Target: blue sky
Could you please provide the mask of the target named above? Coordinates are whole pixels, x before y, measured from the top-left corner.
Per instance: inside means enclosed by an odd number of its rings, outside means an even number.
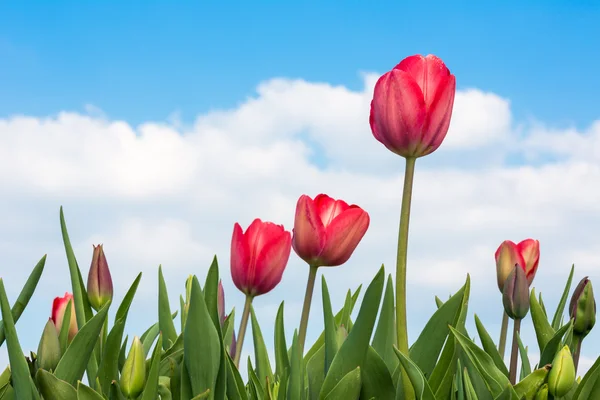
[[[458,78],[459,88],[476,87],[510,97],[515,115],[524,118],[533,116],[561,125],[582,124],[594,117],[599,104],[600,79],[595,79],[600,52],[593,50],[600,45],[600,5],[594,1],[412,2],[315,2],[225,2],[101,2],[40,1],[36,2],[4,2],[0,7],[0,116],[18,113],[51,114],[63,109],[81,110],[83,104],[95,104],[113,118],[123,118],[135,123],[147,120],[162,120],[178,110],[185,121],[193,118],[197,112],[235,105],[254,92],[256,82],[278,76],[328,82],[357,88],[362,84],[358,71],[384,71],[396,64],[400,54],[434,53],[446,60]]]
[[[246,227],[256,216],[291,227],[297,197],[324,192],[362,206],[371,214],[371,228],[346,266],[323,271],[329,281],[334,307],[340,306],[347,288],[368,283],[382,262],[393,271],[402,173],[401,160],[373,139],[368,126],[368,111],[375,79],[408,55],[433,53],[441,57],[456,76],[458,89],[450,132],[439,150],[417,163],[409,255],[409,319],[412,341],[435,308],[433,298],[457,291],[469,271],[473,279],[471,311],[478,314],[495,338],[502,309],[497,292],[493,252],[504,239],[538,238],[542,244],[541,264],[535,283],[552,309],[573,261],[576,266],[575,283],[585,275],[600,283],[600,184],[600,80],[597,73],[600,62],[600,5],[595,2],[400,2],[226,2],[101,2],[0,2],[0,276],[6,280],[11,301],[37,259],[48,252],[48,263],[40,288],[18,326],[25,348],[35,349],[53,298],[70,289],[58,222],[58,208],[64,205],[73,245],[83,270],[90,264],[92,244],[102,243],[115,276],[117,302],[139,271],[145,272],[127,332],[138,335],[155,321],[157,265],[162,263],[174,306],[188,274],[203,276],[214,254],[220,258],[228,308],[244,304],[228,277],[229,242],[234,221]],[[300,314],[306,268],[293,253],[280,286],[255,302],[265,337],[272,337],[271,324],[281,299],[285,297],[289,336]],[[600,352],[600,328],[595,328],[584,351],[587,366]],[[309,325],[308,342],[321,333],[319,317]],[[535,348],[530,321],[524,322],[523,338]],[[169,117],[180,117],[183,127]],[[319,298],[312,309],[321,310]]]

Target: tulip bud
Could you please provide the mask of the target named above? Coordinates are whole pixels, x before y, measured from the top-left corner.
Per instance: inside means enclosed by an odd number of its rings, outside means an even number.
[[[244,233],[238,222],[234,226],[231,245],[231,272],[233,281],[237,288],[248,296],[252,297],[268,293],[280,282],[291,252],[291,236],[289,232],[284,230],[283,226],[255,219]]]
[[[545,384],[541,386],[541,387],[536,394],[535,400],[548,400],[548,385],[546,382]]]
[[[38,346],[37,355],[38,364],[39,368],[49,371],[55,370],[61,357],[61,351],[59,338],[56,327],[50,318],[45,326]]]
[[[99,310],[113,298],[113,285],[111,276],[103,249],[103,245],[94,246],[93,256],[88,276],[87,291],[90,304],[95,310]]]
[[[136,398],[143,390],[145,386],[146,374],[146,363],[143,345],[139,338],[135,336],[131,348],[122,370],[120,382],[120,386],[121,390],[126,397],[130,399]]]
[[[75,305],[74,303],[72,294],[68,293],[65,293],[64,297],[56,297],[53,302],[52,310],[52,314],[51,318],[59,334],[62,328],[65,313],[67,306],[70,302],[71,306],[69,330],[68,337],[68,341],[71,341],[78,331],[78,327],[76,317]]]
[[[455,77],[438,57],[431,55],[426,56],[414,55],[403,60],[393,69],[382,76],[375,85],[369,120],[373,136],[391,151],[403,157],[421,157],[431,153],[440,146],[448,131],[452,113],[456,86]]]
[[[328,266],[338,266],[346,262],[350,257],[368,229],[370,221],[369,214],[356,205],[349,205],[342,200],[335,200],[324,194],[319,194],[313,200],[308,196],[302,194],[297,203],[292,243],[294,249],[298,256],[310,265],[315,267]]]
[[[573,320],[573,334],[580,336],[582,338],[588,335],[588,334],[594,326],[596,319],[596,306],[591,281],[585,276],[579,283],[573,293],[570,304],[569,309],[570,318]]]
[[[503,293],[503,303],[505,311],[510,318],[514,319],[523,319],[527,314],[529,310],[529,288],[525,274],[520,265],[515,265],[512,271],[509,275],[504,284]]]
[[[566,395],[571,389],[575,383],[575,368],[572,356],[568,346],[564,346],[556,355],[552,363],[552,368],[550,371],[548,378],[548,384],[549,394],[555,397],[560,397]]]
[[[221,280],[219,280],[218,286],[217,307],[218,311],[219,319],[221,326],[225,319],[225,298],[224,291]]]

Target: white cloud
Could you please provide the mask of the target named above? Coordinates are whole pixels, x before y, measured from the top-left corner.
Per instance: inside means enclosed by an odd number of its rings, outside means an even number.
[[[295,203],[299,195],[324,192],[363,206],[371,215],[371,227],[348,265],[324,270],[337,308],[347,289],[369,281],[383,262],[388,273],[394,272],[398,217],[402,179],[402,161],[373,139],[368,126],[369,105],[376,75],[364,74],[365,90],[353,91],[345,87],[299,80],[275,79],[260,84],[256,95],[233,109],[212,111],[198,116],[193,125],[187,127],[174,115],[170,122],[148,122],[135,127],[124,121],[113,121],[91,107],[92,116],[66,112],[51,117],[17,116],[0,120],[0,221],[1,272],[14,299],[34,260],[48,251],[48,264],[35,305],[44,311],[31,311],[21,324],[27,347],[34,349],[52,298],[68,289],[67,269],[58,226],[58,205],[64,205],[71,238],[83,270],[89,264],[92,243],[104,242],[120,298],[138,271],[144,271],[139,298],[134,305],[130,331],[139,333],[156,319],[156,267],[162,263],[174,308],[186,276],[195,272],[202,279],[214,253],[218,255],[230,307],[235,305],[241,313],[242,298],[230,281],[228,267],[231,230],[236,220],[246,227],[256,216],[292,227]],[[471,88],[457,93],[453,122],[445,143],[437,152],[417,162],[409,254],[409,317],[412,339],[434,310],[433,295],[444,297],[460,288],[468,271],[472,278],[472,311],[488,316],[492,327],[501,310],[496,285],[493,251],[502,240],[535,237],[542,241],[542,258],[535,286],[542,289],[548,305],[556,304],[571,262],[576,262],[578,280],[584,273],[599,281],[598,249],[600,213],[600,120],[584,131],[552,129],[539,123],[515,126],[507,99]],[[271,293],[256,299],[265,337],[272,338],[270,322],[281,299],[286,298],[288,337],[298,322],[307,269],[293,254],[281,284]],[[317,337],[320,326],[320,290],[318,284],[308,340]],[[599,352],[597,331],[592,332],[586,352],[588,358]],[[527,162],[510,161],[515,154]]]

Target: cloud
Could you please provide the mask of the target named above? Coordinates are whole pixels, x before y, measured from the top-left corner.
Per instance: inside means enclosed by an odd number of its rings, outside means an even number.
[[[87,115],[66,111],[52,116],[14,116],[0,120],[0,249],[3,255],[0,267],[13,301],[33,264],[46,252],[49,260],[39,291],[19,325],[27,348],[35,349],[52,298],[68,289],[68,274],[58,222],[58,207],[63,204],[71,238],[82,270],[90,263],[92,243],[104,243],[120,299],[139,270],[145,273],[134,305],[128,331],[138,334],[156,320],[157,265],[162,264],[173,308],[177,305],[186,275],[197,273],[202,281],[214,254],[218,255],[229,307],[237,306],[239,316],[243,299],[230,281],[228,267],[232,226],[237,221],[246,226],[256,217],[292,226],[296,200],[300,194],[326,193],[364,207],[371,214],[371,227],[350,261],[344,267],[324,269],[335,307],[340,308],[347,289],[368,283],[382,263],[394,275],[398,217],[403,176],[403,162],[372,138],[368,124],[369,106],[376,75],[364,74],[364,90],[354,91],[342,86],[279,78],[260,83],[255,94],[230,110],[213,110],[199,115],[192,125],[183,124],[175,115],[168,121],[148,122],[135,126],[109,117],[91,106]],[[471,311],[483,317],[490,332],[497,332],[501,310],[492,253],[502,240],[535,237],[542,241],[541,265],[534,284],[549,306],[557,305],[571,262],[576,264],[576,280],[584,274],[599,280],[597,243],[600,214],[600,121],[591,121],[586,130],[549,128],[540,122],[513,121],[509,100],[479,89],[458,91],[452,123],[445,144],[435,153],[417,161],[409,253],[409,318],[413,340],[435,309],[432,296],[453,293],[472,275]],[[289,338],[298,322],[307,269],[293,254],[280,286],[255,300],[264,336],[271,339],[274,312],[285,297]],[[314,340],[321,330],[319,284],[307,340]],[[588,359],[600,351],[595,330],[583,351]],[[535,346],[535,336],[529,335],[530,346]]]

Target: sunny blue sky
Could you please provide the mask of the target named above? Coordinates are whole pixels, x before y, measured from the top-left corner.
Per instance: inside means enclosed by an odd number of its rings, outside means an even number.
[[[509,97],[516,117],[534,116],[557,124],[582,124],[594,117],[599,105],[600,79],[596,79],[600,62],[600,3],[593,1],[425,1],[421,2],[381,1],[224,2],[208,1],[116,1],[88,2],[56,1],[3,2],[0,6],[0,116],[16,113],[50,114],[62,110],[81,110],[83,104],[94,104],[113,118],[124,118],[133,123],[165,118],[177,110],[185,121],[210,108],[232,107],[253,93],[257,82],[277,76],[328,82],[358,89],[362,83],[358,71],[385,71],[399,61],[400,54],[433,53],[443,58],[458,77],[458,88],[476,87]]]
[[[442,58],[456,77],[458,89],[449,133],[440,149],[417,163],[409,255],[409,322],[412,341],[435,309],[434,294],[443,298],[461,287],[468,271],[473,279],[471,311],[477,313],[496,338],[502,310],[492,254],[503,240],[539,239],[542,246],[540,268],[534,284],[553,309],[572,262],[576,265],[575,283],[585,275],[600,283],[600,81],[600,1],[301,1],[214,2],[204,1],[56,1],[0,2],[0,271],[13,301],[33,265],[47,252],[48,262],[40,287],[18,326],[25,348],[34,350],[54,298],[70,289],[58,221],[58,206],[64,205],[71,237],[83,274],[87,274],[93,244],[103,243],[114,277],[117,302],[139,271],[145,272],[126,332],[138,335],[156,320],[156,267],[162,263],[174,307],[188,274],[203,276],[214,254],[218,254],[229,308],[244,304],[229,277],[229,247],[234,221],[246,227],[256,216],[292,227],[295,203],[299,195],[325,193],[360,205],[371,214],[371,226],[349,263],[323,271],[329,281],[335,308],[341,305],[346,289],[368,283],[382,262],[393,272],[403,162],[373,139],[367,121],[375,80],[407,55],[432,53]],[[266,337],[272,337],[271,324],[280,301],[285,298],[289,337],[299,318],[307,269],[293,253],[280,286],[254,303]],[[596,328],[584,349],[584,369],[600,354],[600,328]],[[307,341],[321,333],[320,302],[316,299]],[[525,320],[522,338],[536,348],[530,320]],[[0,365],[7,360],[2,347]]]

